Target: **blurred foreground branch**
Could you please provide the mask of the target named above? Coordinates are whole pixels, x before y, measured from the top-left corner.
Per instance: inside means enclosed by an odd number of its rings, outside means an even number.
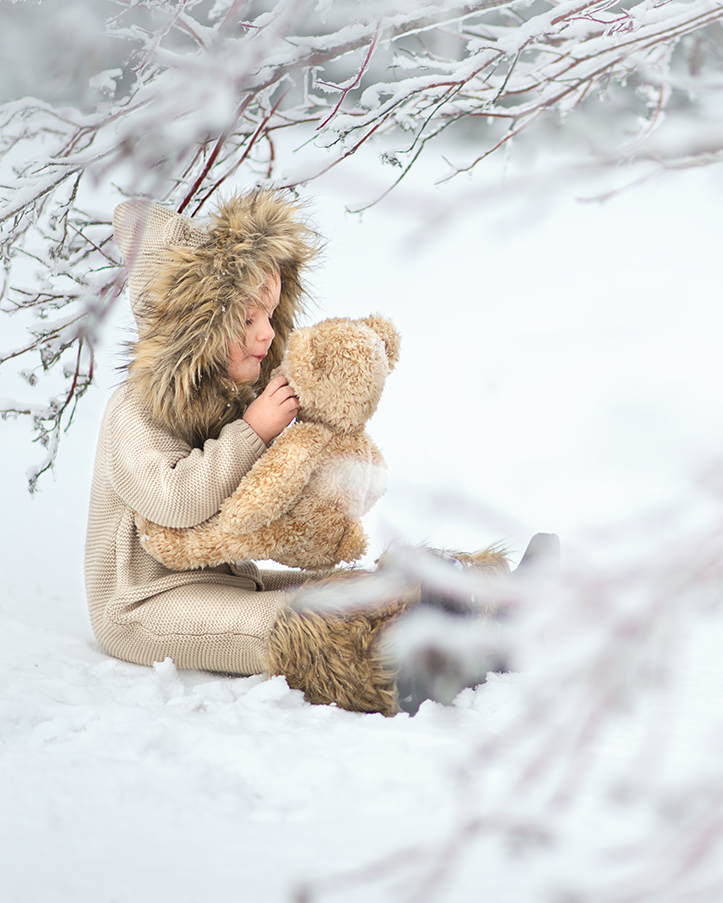
[[[723,724],[717,700],[718,682],[705,681],[723,636],[723,503],[718,472],[705,483],[718,508],[692,528],[688,504],[617,526],[609,535],[596,532],[593,560],[568,547],[561,578],[543,574],[522,584],[497,586],[504,638],[517,673],[497,676],[490,686],[464,690],[444,722],[451,752],[439,770],[440,793],[421,785],[442,811],[448,802],[453,815],[440,816],[439,830],[422,840],[401,836],[388,851],[358,868],[313,875],[292,891],[294,903],[329,903],[352,897],[414,903],[437,903],[449,899],[493,899],[499,901],[578,901],[588,903],[717,903],[723,893],[723,783],[720,776],[718,742]],[[401,580],[412,571],[425,578],[444,565],[418,550],[407,550],[399,562],[390,562]],[[441,718],[433,703],[425,703],[409,730],[422,738]],[[438,625],[427,635],[431,649],[456,641],[453,633]],[[445,591],[463,603],[470,593],[463,581],[445,581]],[[480,730],[463,753],[460,747],[473,728]],[[696,699],[701,687],[710,686],[711,693]]]

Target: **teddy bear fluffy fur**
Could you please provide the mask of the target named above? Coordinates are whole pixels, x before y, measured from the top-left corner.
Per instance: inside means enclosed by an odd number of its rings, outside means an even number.
[[[294,332],[278,372],[286,377],[298,396],[300,408],[296,423],[282,433],[248,473],[215,516],[194,528],[176,529],[162,527],[138,515],[136,521],[140,538],[147,552],[171,569],[184,570],[229,563],[243,559],[272,560],[291,567],[320,569],[358,560],[367,549],[367,538],[359,520],[385,491],[386,467],[382,455],[365,430],[366,423],[377,407],[387,376],[398,360],[399,334],[389,319],[375,315],[357,320],[336,317]]]

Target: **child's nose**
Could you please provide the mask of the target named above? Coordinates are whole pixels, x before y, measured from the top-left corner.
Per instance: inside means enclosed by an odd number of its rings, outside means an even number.
[[[275,332],[270,322],[267,321],[261,326],[260,337],[263,341],[271,342],[275,336]]]

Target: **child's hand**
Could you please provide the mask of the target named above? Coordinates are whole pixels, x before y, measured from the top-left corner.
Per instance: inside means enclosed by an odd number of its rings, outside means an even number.
[[[285,376],[277,376],[270,381],[260,396],[249,405],[242,419],[247,422],[267,445],[287,426],[293,421],[299,410],[299,402]]]

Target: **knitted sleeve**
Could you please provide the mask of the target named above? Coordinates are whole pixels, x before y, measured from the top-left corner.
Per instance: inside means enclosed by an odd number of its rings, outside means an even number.
[[[202,448],[193,448],[151,420],[128,386],[123,386],[115,395],[108,407],[104,435],[107,443],[106,454],[112,488],[129,508],[161,526],[179,528],[195,526],[213,516],[267,447],[246,421],[238,420],[225,426],[216,440],[207,440]]]

